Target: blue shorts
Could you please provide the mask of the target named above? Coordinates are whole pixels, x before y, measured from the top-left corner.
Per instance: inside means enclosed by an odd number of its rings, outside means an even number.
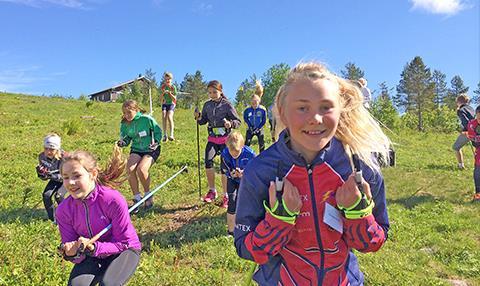
[[[174,111],[175,107],[175,104],[171,103],[173,104],[162,104],[162,111]]]

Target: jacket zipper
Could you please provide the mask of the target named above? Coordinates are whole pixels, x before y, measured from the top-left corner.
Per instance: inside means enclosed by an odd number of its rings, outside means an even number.
[[[320,262],[320,267],[319,271],[321,271],[318,279],[319,283],[318,285],[323,285],[324,273],[324,261],[325,259],[323,246],[320,233],[320,222],[319,222],[317,209],[314,189],[313,178],[313,174],[312,176],[313,171],[311,165],[307,164],[307,170],[310,188],[311,197],[312,202],[313,216],[315,225],[315,229],[317,238],[317,242],[320,250],[321,255]]]
[[[256,109],[253,109],[253,127],[255,130],[256,126]]]
[[[88,207],[86,203],[87,202],[82,201],[83,204],[85,209],[86,223],[87,228],[90,238],[94,237],[93,236],[93,233],[91,229],[89,217],[89,212]]]

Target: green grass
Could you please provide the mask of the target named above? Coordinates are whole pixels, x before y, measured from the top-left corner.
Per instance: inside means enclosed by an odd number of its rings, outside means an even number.
[[[397,134],[389,134],[396,143],[398,162],[397,167],[384,170],[391,227],[388,241],[379,252],[371,254],[358,254],[361,268],[365,275],[367,285],[451,285],[447,280],[460,280],[472,285],[480,285],[480,204],[471,203],[473,192],[473,162],[471,149],[465,148],[464,152],[468,166],[466,171],[458,171],[451,146],[457,134],[428,134],[404,131]],[[0,250],[0,285],[65,285],[72,265],[54,254],[60,239],[57,228],[47,220],[40,197],[46,183],[36,178],[35,169],[38,153],[42,151],[42,140],[45,134],[53,131],[61,134],[64,150],[86,149],[93,152],[103,164],[111,152],[118,135],[121,105],[113,103],[95,103],[89,107],[81,101],[0,93]],[[141,263],[131,281],[130,285],[241,285],[251,264],[236,256],[232,238],[226,237],[225,209],[199,204],[196,169],[196,131],[191,110],[177,110],[175,116],[177,141],[163,144],[160,160],[151,170],[153,187],[158,185],[186,164],[190,166],[190,172],[176,178],[155,195],[156,204],[153,211],[133,216],[133,222],[143,243]],[[201,155],[205,144],[206,128],[201,127]],[[126,183],[120,190],[128,200],[132,196]],[[160,111],[156,109],[155,117],[160,122]],[[203,190],[207,184],[202,174]]]

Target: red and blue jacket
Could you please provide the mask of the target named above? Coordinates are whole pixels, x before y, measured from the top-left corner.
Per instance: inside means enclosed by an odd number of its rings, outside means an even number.
[[[380,173],[368,168],[365,164],[361,164],[364,179],[369,183],[375,205],[372,214],[360,219],[348,219],[341,217],[343,232],[337,231],[323,221],[327,204],[336,208],[335,192],[352,173],[350,162],[341,142],[334,138],[317,156],[311,164],[307,164],[301,155],[287,147],[288,135],[283,130],[277,142],[250,162],[246,168],[238,190],[236,221],[234,234],[236,250],[239,256],[260,264],[259,270],[254,274],[254,280],[261,285],[363,285],[363,277],[352,249],[362,252],[373,252],[378,250],[386,240],[389,226],[383,178]],[[303,205],[294,224],[290,224],[274,217],[265,211],[263,201],[268,202],[268,187],[270,181],[275,181],[276,176],[287,178],[299,191]]]
[[[467,136],[472,142],[473,146],[475,146],[475,166],[480,166],[480,124],[477,119],[473,119],[468,122],[467,129]]]

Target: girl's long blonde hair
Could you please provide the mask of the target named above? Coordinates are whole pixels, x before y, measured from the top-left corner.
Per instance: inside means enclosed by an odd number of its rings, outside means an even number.
[[[282,122],[279,119],[278,111],[284,106],[289,87],[295,82],[306,79],[313,81],[321,79],[327,79],[336,82],[339,88],[340,117],[335,137],[342,142],[347,153],[353,152],[359,155],[360,159],[370,167],[378,170],[380,162],[376,162],[373,156],[373,152],[379,154],[378,158],[388,165],[389,158],[388,154],[391,142],[381,129],[379,124],[371,115],[363,105],[363,97],[360,89],[348,81],[332,73],[323,65],[317,62],[306,62],[297,64],[289,73],[285,82],[278,91],[276,96],[274,112],[277,119],[277,124]],[[276,129],[280,132],[283,128],[281,127]]]
[[[100,169],[97,164],[97,161],[91,153],[86,151],[79,150],[69,154],[65,157],[60,170],[62,170],[63,165],[67,162],[72,161],[76,161],[82,165],[90,174],[94,169],[98,170],[98,175],[96,179],[96,183],[116,189],[120,187],[126,179],[125,172],[126,161],[122,153],[121,148],[115,145],[114,149],[111,156],[109,160],[103,169]]]

